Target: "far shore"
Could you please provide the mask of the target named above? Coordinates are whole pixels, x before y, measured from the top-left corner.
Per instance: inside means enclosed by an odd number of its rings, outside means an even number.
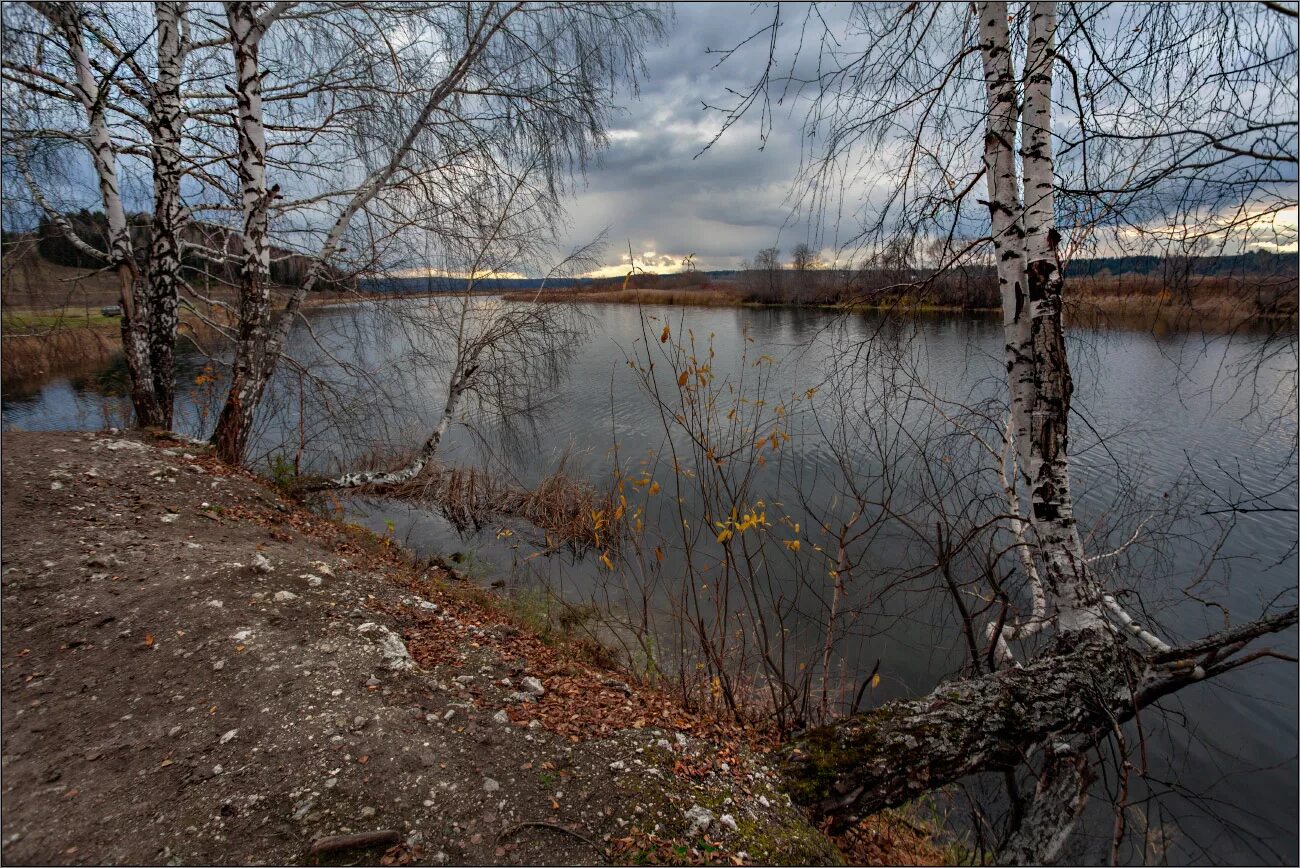
[[[1107,327],[1226,333],[1245,328],[1274,328],[1298,322],[1294,303],[1279,310],[1260,310],[1251,301],[1219,292],[1195,298],[1191,304],[1170,298],[1168,293],[1150,294],[1125,294],[1113,293],[1070,296],[1067,283],[1065,314],[1067,322],[1078,327]],[[1001,316],[1001,307],[982,305],[968,306],[930,302],[923,297],[872,298],[831,303],[766,302],[747,299],[735,288],[714,286],[695,288],[564,289],[541,292],[517,292],[499,293],[504,300],[550,303],[621,304],[652,306],[731,307],[762,309],[795,309],[842,313],[887,313],[907,316],[926,315],[954,315],[984,318]]]
[[[623,305],[816,311],[831,314],[967,317],[984,320],[1000,317],[1000,307],[935,303],[922,297],[873,298],[836,302],[757,301],[748,298],[735,286],[715,283],[704,287],[573,288],[502,291],[498,289],[426,291],[396,294],[370,291],[331,291],[312,294],[303,304],[304,309],[322,309],[393,300],[412,301],[470,294],[528,303],[613,304]],[[120,318],[101,314],[97,298],[95,304],[8,308],[3,315],[3,375],[7,392],[23,394],[56,377],[91,374],[104,369],[120,354]],[[1066,322],[1074,327],[1150,331],[1159,335],[1201,331],[1210,334],[1275,332],[1296,327],[1297,318],[1293,294],[1290,303],[1263,310],[1251,299],[1219,291],[1197,295],[1190,304],[1169,294],[1100,292],[1082,280],[1081,291],[1071,294],[1067,283]],[[195,310],[182,310],[181,335],[209,346],[218,343],[230,320],[223,308],[213,307],[200,316]]]

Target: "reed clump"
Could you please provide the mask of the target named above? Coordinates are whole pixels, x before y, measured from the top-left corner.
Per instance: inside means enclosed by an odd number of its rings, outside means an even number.
[[[0,370],[7,392],[23,393],[33,390],[48,379],[97,371],[107,367],[121,351],[120,339],[115,332],[92,328],[69,328],[37,333],[4,335],[0,362]]]
[[[383,490],[384,495],[409,502],[433,506],[459,529],[478,529],[504,518],[526,521],[544,532],[548,549],[568,546],[579,555],[595,549],[609,554],[617,551],[623,530],[623,512],[617,497],[571,477],[561,463],[559,467],[531,488],[515,485],[481,468],[431,465],[415,480]]]

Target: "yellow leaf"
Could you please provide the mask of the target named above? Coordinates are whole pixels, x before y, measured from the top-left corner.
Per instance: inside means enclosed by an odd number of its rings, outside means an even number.
[[[874,688],[878,686],[881,680],[879,674],[872,675],[871,683],[871,687]]]
[[[661,488],[660,484],[656,481],[651,484],[649,488],[648,493],[651,495],[657,494]]]
[[[683,386],[686,384],[688,377],[688,371],[683,371],[679,376],[677,381],[678,387]]]
[[[661,335],[661,343],[665,343],[668,341],[670,334],[669,326],[666,324]]]

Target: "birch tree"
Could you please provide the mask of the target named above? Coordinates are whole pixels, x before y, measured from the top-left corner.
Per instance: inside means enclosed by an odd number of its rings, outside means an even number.
[[[547,269],[538,294],[549,280],[598,268],[603,234],[547,264],[553,253],[544,225],[553,211],[550,191],[536,187],[538,160],[525,160],[513,177],[485,178],[474,200],[461,203],[460,210],[477,222],[478,233],[449,246],[447,235],[426,227],[443,251],[441,275],[463,284],[442,296],[403,305],[395,314],[427,350],[418,354],[417,365],[446,374],[445,400],[427,436],[409,460],[389,469],[352,471],[306,487],[313,490],[362,488],[388,490],[407,485],[405,497],[411,498],[411,488],[432,466],[451,425],[470,420],[491,424],[508,437],[521,426],[534,423],[554,398],[566,364],[587,334],[581,314],[569,306],[514,302],[479,294],[480,282],[528,266]]]
[[[189,3],[167,1],[140,7],[53,3],[13,4],[6,8],[6,31],[10,34],[3,65],[7,99],[4,133],[7,152],[34,202],[45,212],[77,248],[116,271],[123,286],[123,344],[137,422],[143,426],[171,427],[175,387],[174,361],[180,300],[186,284],[182,265],[189,212],[182,198],[182,183],[195,167],[186,150],[186,96],[184,91],[215,43],[196,33],[195,10]],[[69,181],[71,173],[55,176],[34,172],[32,156],[41,155],[56,163],[83,146],[89,153],[102,207],[110,227],[107,250],[98,250],[94,239],[81,238],[61,213],[51,188]],[[152,179],[152,212],[145,249],[136,249],[127,225],[129,206],[123,196],[124,165],[146,164]]]
[[[1072,385],[1061,314],[1068,252],[1103,236],[1123,240],[1123,228],[1159,237],[1164,221],[1177,222],[1182,232],[1216,238],[1295,203],[1296,105],[1293,11],[1283,5],[1112,8],[1080,4],[983,2],[966,8],[941,4],[855,5],[847,32],[814,36],[823,19],[810,11],[800,45],[821,45],[809,74],[795,61],[781,88],[808,96],[806,159],[799,194],[820,211],[843,201],[842,179],[880,172],[885,192],[863,213],[855,244],[881,248],[942,240],[941,268],[984,243],[994,248],[1002,307],[1007,395],[1005,450],[989,443],[1009,507],[1005,520],[1033,601],[1026,616],[991,623],[985,633],[1000,669],[940,685],[926,697],[898,702],[808,732],[785,748],[785,770],[797,799],[836,829],[973,773],[1030,767],[1034,792],[1005,830],[998,859],[1020,863],[1055,859],[1083,808],[1092,774],[1088,752],[1126,721],[1175,691],[1268,656],[1291,660],[1291,654],[1245,650],[1249,642],[1296,625],[1296,608],[1279,609],[1181,647],[1160,637],[1109,593],[1092,565],[1110,553],[1086,554],[1075,515],[1069,457]],[[724,130],[755,105],[768,109],[774,74],[770,72],[725,115]],[[1215,26],[1203,34],[1190,31],[1187,20]],[[1022,639],[1045,635],[1037,651]]]
[[[109,126],[109,105],[112,74],[94,63],[87,44],[89,24],[87,14],[81,4],[32,3],[32,8],[49,24],[49,32],[39,37],[33,50],[38,59],[46,48],[63,51],[67,60],[56,73],[38,64],[5,64],[6,79],[65,104],[71,103],[82,111],[82,122],[70,132],[25,131],[17,137],[8,129],[6,138],[21,175],[30,184],[34,199],[60,226],[78,248],[117,274],[122,312],[122,341],[130,378],[131,396],[137,418],[142,425],[166,425],[153,371],[151,344],[152,300],[138,267],[121,190],[117,148]],[[32,174],[28,153],[35,140],[52,137],[81,144],[88,150],[108,226],[107,250],[100,250],[85,239],[79,238],[41,191]]]
[[[384,244],[396,244],[418,208],[450,208],[480,173],[492,174],[511,151],[537,149],[546,156],[540,170],[555,210],[569,178],[602,143],[616,83],[637,76],[642,42],[662,32],[655,8],[612,4],[368,4],[352,2],[204,3],[166,2],[145,6],[61,4],[6,5],[5,89],[5,146],[13,176],[32,186],[31,197],[66,232],[71,226],[58,215],[63,182],[40,158],[68,144],[88,151],[112,230],[111,243],[95,257],[123,275],[124,343],[139,424],[170,427],[178,303],[227,310],[207,324],[232,340],[231,383],[213,439],[222,455],[236,461],[245,453],[252,421],[306,298],[341,272],[383,267]],[[132,249],[122,185],[123,159],[152,177],[152,217],[146,249]],[[200,287],[186,257],[236,270],[236,306]],[[273,286],[269,278],[275,259],[303,255],[311,264],[293,288]],[[97,250],[92,239],[75,239],[82,252]]]
[[[636,74],[641,40],[657,32],[659,20],[646,8],[596,4],[538,6],[492,3],[422,9],[406,25],[428,36],[430,48],[412,54],[392,70],[389,95],[399,105],[398,126],[390,126],[379,142],[383,157],[341,195],[312,197],[329,205],[322,210],[328,230],[310,253],[315,259],[304,283],[289,295],[283,309],[272,316],[264,283],[267,219],[276,185],[267,183],[267,126],[261,114],[258,90],[266,84],[257,53],[277,17],[294,14],[287,3],[265,9],[258,4],[229,3],[226,8],[235,62],[240,124],[237,130],[244,221],[240,324],[230,389],[212,439],[224,459],[237,462],[246,450],[253,419],[304,300],[336,258],[357,220],[374,221],[394,214],[394,200],[426,193],[442,181],[454,188],[475,172],[492,172],[508,150],[535,146],[545,157],[539,168],[545,188],[560,189],[567,171],[582,164],[592,147],[602,144],[613,82]],[[327,6],[318,18],[308,6],[294,26],[327,26],[329,15],[344,16],[334,27],[363,26],[349,10]]]

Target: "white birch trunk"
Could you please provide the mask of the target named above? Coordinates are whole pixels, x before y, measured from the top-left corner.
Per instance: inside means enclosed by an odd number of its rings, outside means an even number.
[[[241,371],[237,355],[235,376],[213,438],[222,457],[233,464],[242,458],[254,412],[275,369],[297,312],[303,301],[323,277],[353,218],[382,191],[401,167],[433,114],[457,89],[473,69],[476,62],[491,40],[521,4],[515,4],[490,23],[490,9],[481,16],[466,50],[453,68],[432,90],[420,113],[383,167],[369,177],[355,193],[333,224],[302,285],[293,291],[277,323],[270,324],[268,300],[262,299],[256,307],[249,305],[248,316],[259,316],[256,326],[244,327],[245,307],[241,302],[241,347],[247,343],[247,354],[257,362],[245,364]],[[256,133],[261,145],[262,190],[265,191],[265,143],[260,117],[260,91],[257,96],[257,129],[243,130],[243,77],[240,73],[241,129],[241,168],[244,156],[243,139]],[[235,7],[248,7],[247,3],[227,3],[238,64],[240,35],[235,26]],[[257,20],[251,9],[246,12],[241,8],[240,13],[250,18],[255,29]],[[261,212],[261,233],[265,239],[265,207]],[[245,214],[249,207],[249,193],[245,187]],[[256,50],[254,44],[253,60],[256,67]]]
[[[182,280],[180,232],[186,215],[180,198],[181,175],[181,143],[184,121],[181,92],[183,53],[181,26],[185,3],[169,1],[155,3],[158,74],[152,85],[148,121],[152,144],[154,216],[151,228],[148,270],[148,286],[151,305],[150,331],[150,355],[155,391],[165,426],[171,427],[175,388],[174,355],[178,322],[177,311]]]
[[[345,474],[320,485],[321,489],[341,489],[365,486],[388,486],[401,484],[417,478],[431,462],[458,409],[461,398],[469,386],[469,380],[459,368],[449,386],[447,400],[440,420],[424,443],[414,459],[402,468],[386,471],[358,471]]]
[[[987,2],[978,6],[980,46],[986,85],[987,115],[984,158],[992,234],[1003,314],[1005,359],[1010,390],[1011,436],[1019,464],[1023,466],[1028,457],[1029,412],[1034,390],[1032,355],[1026,301],[1025,243],[1019,180],[1015,156],[1016,129],[1019,115],[1017,85],[1010,45],[1007,3]]]
[[[1021,467],[1030,491],[1030,513],[1045,567],[1046,581],[1056,600],[1058,629],[1065,632],[1103,629],[1107,623],[1102,610],[1100,586],[1087,566],[1073,510],[1068,461],[1068,430],[1070,401],[1073,388],[1066,353],[1061,316],[1063,276],[1057,253],[1059,234],[1054,225],[1054,168],[1051,137],[1053,66],[1055,58],[1056,2],[1035,2],[1030,9],[1021,156],[1024,170],[1026,272],[1035,387],[1030,410],[1029,458]]]
[[[270,295],[270,252],[267,214],[269,202],[266,180],[266,139],[263,118],[259,49],[264,30],[254,2],[230,2],[225,5],[230,33],[236,80],[238,163],[243,217],[241,261],[239,323],[230,389],[212,438],[218,453],[227,462],[238,463],[244,456],[255,410],[269,375],[265,365]]]
[[[108,225],[108,260],[118,275],[122,312],[122,341],[131,384],[132,401],[140,426],[161,426],[165,424],[157,401],[150,357],[148,329],[151,316],[150,300],[138,273],[126,215],[119,188],[116,152],[107,124],[105,94],[101,93],[84,39],[82,10],[78,4],[40,4],[37,8],[62,32],[75,70],[75,92],[86,113],[88,128],[88,143]]]

